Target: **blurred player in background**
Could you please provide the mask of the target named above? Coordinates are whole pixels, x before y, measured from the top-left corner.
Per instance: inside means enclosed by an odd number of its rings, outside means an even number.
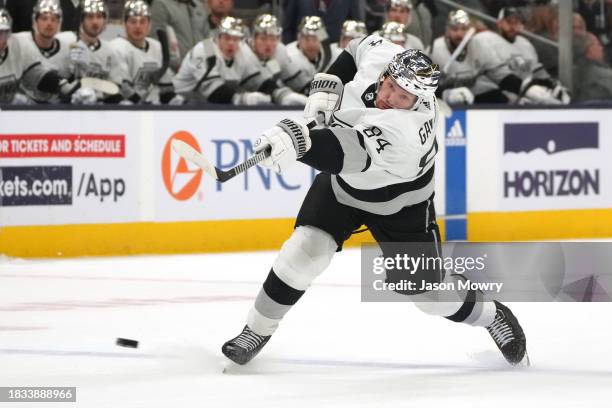
[[[384,23],[379,32],[380,36],[390,41],[407,49],[413,49],[424,50],[423,44],[419,38],[407,32],[406,25],[392,21]]]
[[[11,34],[12,20],[10,14],[4,9],[0,7],[0,103],[22,104],[32,101],[19,92],[20,88],[31,95],[61,95],[68,97],[78,88],[79,84],[74,82],[70,82],[60,77],[56,71],[43,65],[33,52],[28,52]]]
[[[272,78],[277,88],[284,90],[276,92],[280,95],[274,99],[282,105],[285,104],[305,105],[307,98],[301,94],[310,84],[308,77],[297,67],[292,62],[287,53],[286,47],[280,41],[281,32],[282,30],[276,17],[269,14],[262,14],[257,17],[253,24],[252,37],[250,42],[252,49],[260,64],[260,69],[264,78]],[[283,104],[283,99],[287,100]]]
[[[497,24],[498,33],[500,37],[494,46],[502,56],[508,60],[508,65],[513,72],[522,79],[533,78],[538,83],[552,90],[553,96],[565,104],[570,103],[570,97],[566,89],[561,85],[559,81],[551,77],[544,67],[539,61],[537,53],[531,42],[519,33],[524,29],[523,23],[524,19],[522,13],[517,8],[511,7],[506,7],[501,9],[498,15]],[[531,103],[528,99],[519,103]],[[492,37],[492,43],[496,38]]]
[[[346,47],[350,41],[356,38],[363,37],[367,36],[367,31],[365,23],[361,21],[353,20],[348,20],[343,23],[340,38],[338,43],[331,43],[332,53],[339,55]]]
[[[431,35],[432,28],[431,15],[429,11],[422,2],[418,1],[416,9],[412,3],[412,0],[386,0],[386,22],[394,21],[404,25],[406,32],[419,40],[420,47],[413,46],[415,40],[412,39],[413,44],[407,44],[403,47],[407,49],[415,48],[422,50],[429,51],[431,44]]]
[[[301,21],[298,28],[298,40],[287,45],[287,51],[290,58],[302,72],[306,74],[310,81],[314,78],[315,74],[320,72],[324,72],[328,69],[339,54],[339,51],[333,52],[329,43],[327,31],[321,18],[317,16],[306,16]]]
[[[385,26],[387,26],[388,35],[390,35],[392,31],[395,32],[394,37],[397,38],[405,34],[405,38],[403,46],[407,49],[413,49],[426,50],[425,46],[420,38],[408,32],[408,26],[411,24],[413,8],[412,0],[388,0],[387,3],[386,22],[381,29],[381,32],[385,32]],[[401,34],[397,31],[400,31],[396,24],[386,25],[391,22],[402,24]],[[399,39],[397,40],[392,40],[393,42],[400,41]]]
[[[218,33],[218,29],[223,18],[233,15],[234,5],[234,0],[207,0],[206,3],[207,4],[209,13],[204,23],[208,26],[207,30],[209,33],[210,37],[215,37]]]
[[[304,114],[307,123],[315,119],[324,126],[311,129],[287,118],[264,133],[254,144],[256,152],[272,149],[263,165],[281,174],[298,160],[320,171],[309,190],[298,215],[293,234],[283,245],[248,315],[246,325],[240,334],[223,345],[222,353],[234,362],[245,365],[265,346],[288,311],[299,301],[316,277],[328,267],[332,258],[354,231],[363,225],[368,227],[387,258],[393,258],[403,250],[411,256],[440,256],[440,237],[433,204],[434,186],[434,158],[437,152],[436,131],[440,117],[435,93],[440,75],[438,67],[420,50],[407,50],[375,35],[353,40],[327,72],[316,75]],[[400,282],[407,278],[415,281],[415,288],[395,290],[411,299],[422,312],[486,329],[510,364],[527,364],[526,341],[522,328],[510,310],[500,303],[485,299],[483,293],[475,290],[429,291],[421,282],[446,282],[454,284],[466,279],[463,275],[448,273],[440,267],[429,269],[416,267],[405,274],[388,267],[386,282]]]
[[[172,72],[168,67],[162,73],[163,60],[161,42],[149,37],[151,25],[151,15],[148,3],[143,0],[129,0],[125,3],[124,12],[124,21],[126,37],[119,37],[111,41],[110,45],[116,53],[120,64],[123,77],[121,88],[123,97],[132,103],[167,103],[175,97],[172,84]],[[176,103],[180,103],[182,98],[180,96]]]
[[[271,95],[255,90],[247,91],[243,89],[253,89],[261,85],[261,73],[259,67],[259,62],[247,45],[242,42],[246,30],[242,20],[231,17],[225,17],[221,22],[218,28],[216,40],[206,39],[199,42],[187,55],[183,61],[178,72],[173,79],[174,88],[176,92],[186,98],[187,102],[206,102],[222,104],[247,105],[251,106],[272,103]]]
[[[561,104],[560,100],[553,95],[553,90],[538,83],[531,78],[522,79],[519,72],[515,72],[509,64],[508,56],[501,50],[500,43],[503,39],[497,33],[486,31],[476,33],[467,13],[461,9],[449,13],[445,35],[435,39],[431,53],[433,61],[441,66],[443,75],[442,95],[445,101],[451,104],[490,103],[508,103],[519,98],[523,98],[537,104]],[[506,93],[513,94],[514,98],[509,98]],[[456,53],[456,59],[451,57]]]
[[[77,79],[88,77],[95,78],[113,82],[120,87],[124,76],[121,72],[121,64],[110,43],[100,38],[106,27],[108,16],[108,8],[103,0],[83,0],[81,7],[81,25],[78,33],[72,32],[63,32],[58,35],[59,40],[70,43],[70,72]],[[72,101],[76,104],[93,104],[99,101],[110,103],[117,103],[122,99],[121,95],[106,95],[87,88],[81,88],[73,96]]]
[[[69,44],[56,38],[61,28],[63,15],[59,0],[38,0],[33,9],[32,18],[32,31],[21,32],[14,35],[20,46],[22,53],[32,60],[40,61],[47,68],[56,71],[59,76],[64,79],[70,78],[69,64],[70,60]],[[29,90],[22,87],[22,91],[26,94],[31,101],[38,103],[60,103],[60,95],[56,93],[42,92],[35,89]]]
[[[242,20],[234,17],[224,17],[217,28],[216,41],[204,40],[204,42],[209,42],[215,53],[217,63],[221,77],[225,83],[238,92],[252,94],[247,98],[252,99],[253,103],[247,104],[266,104],[271,103],[271,97],[265,93],[260,91],[260,87],[264,80],[257,59],[251,50],[243,40],[245,37],[247,29]]]

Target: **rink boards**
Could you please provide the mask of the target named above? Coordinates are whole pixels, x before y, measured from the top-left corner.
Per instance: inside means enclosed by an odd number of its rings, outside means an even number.
[[[227,183],[221,185],[175,155],[168,146],[176,137],[192,145],[220,168],[234,167],[252,154],[252,142],[258,134],[284,117],[300,118],[300,111],[255,110],[233,111],[208,110],[204,111],[9,111],[0,112],[0,254],[25,257],[236,251],[277,248],[290,234],[295,216],[315,173],[300,163],[281,176],[257,167]],[[611,159],[612,149],[610,109],[565,109],[561,110],[456,110],[451,117],[439,123],[438,138],[440,149],[436,164],[436,208],[447,239],[482,241],[611,237],[612,229]],[[368,233],[354,236],[352,244],[371,239]]]

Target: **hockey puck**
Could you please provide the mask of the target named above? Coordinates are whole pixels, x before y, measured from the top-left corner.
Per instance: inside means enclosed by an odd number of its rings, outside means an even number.
[[[116,345],[118,346],[130,348],[137,348],[138,346],[138,341],[130,339],[122,338],[117,338],[116,341]]]

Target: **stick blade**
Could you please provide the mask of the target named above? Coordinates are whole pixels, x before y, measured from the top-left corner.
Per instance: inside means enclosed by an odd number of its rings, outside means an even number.
[[[110,95],[114,95],[118,94],[120,90],[118,85],[113,82],[95,78],[85,77],[80,80],[82,88],[90,88],[104,93]]]
[[[183,141],[178,139],[173,139],[171,143],[172,149],[178,154],[185,159],[196,165],[204,170],[208,174],[212,177],[218,180],[218,175],[215,167],[211,165],[205,157],[191,146]]]

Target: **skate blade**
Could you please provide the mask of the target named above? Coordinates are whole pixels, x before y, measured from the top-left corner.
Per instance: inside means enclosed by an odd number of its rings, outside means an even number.
[[[253,371],[252,370],[251,368],[244,365],[240,365],[232,361],[227,361],[224,366],[222,372],[223,374],[230,375],[237,375],[246,374]]]
[[[527,352],[525,352],[525,354],[522,360],[515,365],[517,367],[519,367],[526,368],[531,366],[530,360]]]

